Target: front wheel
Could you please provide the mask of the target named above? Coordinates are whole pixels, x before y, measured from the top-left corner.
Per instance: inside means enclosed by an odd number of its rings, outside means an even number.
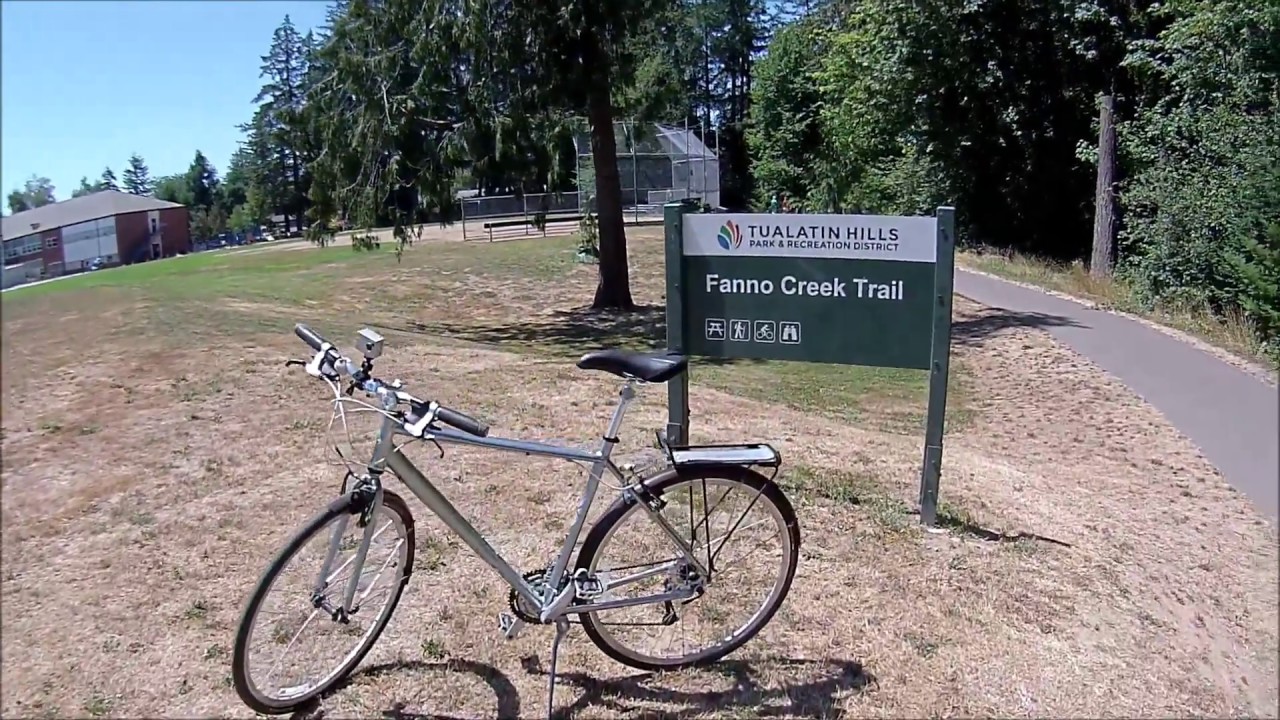
[[[692,598],[582,613],[581,620],[588,637],[609,657],[635,668],[652,671],[676,669],[713,663],[745,644],[771,620],[789,591],[797,567],[800,533],[795,511],[779,487],[757,472],[737,465],[666,471],[644,483],[666,525],[691,548],[709,576],[701,578],[668,533],[641,502],[617,502],[603,514],[586,537],[576,565],[606,585],[630,578],[643,578],[610,588],[594,604],[678,592],[695,593]]]
[[[404,499],[386,490],[372,522],[374,532],[362,568],[349,616],[340,612],[365,529],[359,525],[362,510],[349,494],[340,498],[306,524],[277,555],[260,580],[243,613],[233,650],[232,675],[237,693],[250,708],[264,714],[281,714],[295,711],[348,675],[371,649],[391,617],[412,570],[415,526]],[[335,551],[324,578],[319,577],[333,542]]]

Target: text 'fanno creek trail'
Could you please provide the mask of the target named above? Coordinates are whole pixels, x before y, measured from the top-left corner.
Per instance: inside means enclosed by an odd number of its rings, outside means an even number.
[[[900,280],[876,283],[866,278],[834,279],[820,281],[804,280],[788,275],[775,284],[771,279],[731,278],[708,272],[705,282],[706,293],[761,295],[770,295],[777,291],[784,295],[797,296],[842,298],[847,297],[887,300],[902,300],[904,296],[904,282]],[[851,283],[852,295],[849,287]]]

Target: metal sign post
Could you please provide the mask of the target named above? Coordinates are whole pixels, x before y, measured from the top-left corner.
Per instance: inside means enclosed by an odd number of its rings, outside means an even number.
[[[954,209],[939,207],[936,217],[770,214],[697,214],[691,202],[665,205],[668,346],[674,351],[704,357],[783,360],[928,370],[930,377],[920,500],[922,523],[935,523],[941,461],[950,348],[954,250]],[[687,442],[689,410],[687,376],[670,383],[667,437],[673,443]]]
[[[667,345],[672,352],[689,353],[684,326],[684,269],[683,256],[684,216],[696,210],[697,204],[688,199],[664,205],[666,295]],[[689,424],[688,371],[668,382],[668,422],[666,430],[667,442],[678,445],[687,444]]]

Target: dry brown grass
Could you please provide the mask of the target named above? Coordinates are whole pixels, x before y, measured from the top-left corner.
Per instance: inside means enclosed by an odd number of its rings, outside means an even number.
[[[759,637],[716,669],[648,677],[608,661],[575,630],[563,655],[559,705],[574,717],[797,718],[967,716],[1277,716],[1276,534],[1175,431],[1133,395],[1035,330],[1006,328],[981,307],[957,302],[957,360],[966,373],[966,421],[948,439],[943,486],[948,533],[922,534],[910,513],[920,458],[919,434],[723,391],[693,375],[694,440],[770,439],[788,461],[783,480],[799,509],[804,541],[797,580],[781,612]],[[99,289],[89,294],[47,294],[4,306],[2,714],[16,716],[250,716],[229,685],[229,651],[242,603],[269,559],[293,528],[328,501],[340,480],[323,455],[324,390],[278,362],[300,349],[283,327],[294,318],[337,317],[323,294],[293,302],[257,296],[203,302],[176,325],[163,308],[126,290]],[[499,434],[586,440],[597,437],[616,389],[609,378],[573,369],[571,347],[594,319],[567,312],[587,294],[593,268],[581,266],[504,275],[505,256],[428,255],[424,246],[402,266],[355,265],[343,282],[390,337],[382,368],[425,392],[490,420]],[[412,498],[418,524],[418,568],[387,632],[349,684],[323,702],[324,716],[538,717],[549,633],[534,629],[507,645],[494,626],[507,594],[499,581]],[[573,466],[453,450],[441,461],[422,449],[410,453],[515,565],[537,568],[554,549],[582,476]],[[631,415],[622,446],[640,456],[663,419],[664,393],[655,387]],[[636,298],[655,305],[662,298],[656,242],[636,246]],[[359,282],[375,273],[414,281],[416,290],[383,304]],[[640,331],[624,325],[599,334]]]

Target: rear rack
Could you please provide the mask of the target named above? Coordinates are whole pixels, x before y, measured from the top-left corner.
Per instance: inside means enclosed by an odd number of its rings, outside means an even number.
[[[672,465],[678,468],[685,467],[720,465],[778,468],[781,464],[781,457],[778,451],[767,443],[753,443],[671,446],[666,441],[665,435],[661,430],[656,433],[659,446],[663,449]]]

